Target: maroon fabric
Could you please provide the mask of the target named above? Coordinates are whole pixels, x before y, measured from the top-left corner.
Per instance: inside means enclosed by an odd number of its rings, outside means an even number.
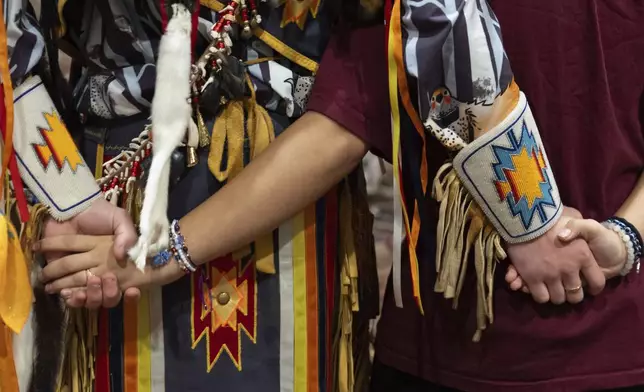
[[[390,116],[384,42],[384,26],[378,26],[353,30],[342,30],[332,38],[323,56],[307,108],[309,110],[324,114],[346,128],[369,144],[374,153],[389,161],[392,153],[390,125]]]
[[[644,97],[644,1],[635,0],[492,0],[492,4],[500,20],[506,47],[518,83],[526,93],[540,128],[564,203],[577,208],[587,217],[602,220],[612,215],[631,192],[644,167],[644,133],[642,128]],[[389,289],[378,329],[377,356],[385,364],[443,385],[470,391],[571,391],[614,388],[644,383],[644,274],[609,282],[603,293],[576,306],[537,305],[527,295],[509,292],[502,279],[504,267],[499,269],[495,289],[495,322],[484,334],[481,343],[471,343],[475,325],[475,294],[471,289],[463,292],[459,311],[452,310],[451,303],[432,293],[432,257],[427,255],[421,261],[421,274],[425,279],[422,289],[426,317],[420,316],[411,294],[408,266],[403,267],[404,309],[396,309]],[[429,255],[435,239],[432,233],[420,238]],[[426,219],[435,219],[435,203],[428,201]]]

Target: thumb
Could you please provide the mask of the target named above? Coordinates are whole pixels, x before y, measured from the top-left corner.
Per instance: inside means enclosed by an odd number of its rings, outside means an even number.
[[[587,242],[591,242],[595,238],[601,233],[603,226],[597,221],[590,219],[571,219],[566,225],[566,226],[558,235],[559,239],[564,242],[569,242],[576,239],[581,238]]]
[[[122,261],[126,259],[128,250],[135,245],[138,237],[136,229],[131,219],[128,215],[125,210],[118,208],[114,213],[112,219],[112,229],[114,236],[114,254],[117,260]]]

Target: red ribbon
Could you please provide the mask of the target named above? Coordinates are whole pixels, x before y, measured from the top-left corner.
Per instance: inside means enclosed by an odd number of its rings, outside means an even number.
[[[26,223],[29,219],[29,211],[21,177],[18,169],[15,155],[15,151],[11,148],[11,154],[9,160],[9,170],[12,182],[14,188],[19,215],[21,222]],[[5,119],[6,113],[6,109],[5,105],[0,105],[0,127],[3,139],[5,137],[6,129],[6,123]],[[0,101],[4,102],[4,89],[0,89]],[[4,179],[0,179],[0,181],[4,181]],[[4,213],[9,213],[9,210]]]
[[[95,365],[95,373],[94,392],[108,392],[111,390],[110,385],[109,352],[109,334],[108,332],[109,314],[107,309],[103,308],[99,311],[98,318],[98,330]]]

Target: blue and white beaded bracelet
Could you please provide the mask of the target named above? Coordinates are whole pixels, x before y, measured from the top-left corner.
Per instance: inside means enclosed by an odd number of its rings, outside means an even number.
[[[197,268],[193,262],[189,254],[188,249],[185,243],[185,239],[181,233],[178,220],[173,220],[170,226],[169,233],[169,248],[160,252],[152,258],[152,263],[153,267],[158,268],[168,264],[173,256],[184,272],[189,273],[195,272]]]
[[[623,276],[627,275],[635,265],[637,273],[639,273],[640,267],[640,261],[643,251],[643,245],[642,238],[638,230],[629,222],[622,218],[616,217],[612,217],[602,223],[603,226],[617,233],[625,245],[627,253],[627,259],[625,264],[620,273]]]
[[[188,251],[188,249],[185,243],[185,239],[181,233],[179,224],[179,220],[173,220],[170,226],[171,237],[170,248],[178,262],[186,268],[190,272],[195,272],[197,268],[195,264],[193,263]]]

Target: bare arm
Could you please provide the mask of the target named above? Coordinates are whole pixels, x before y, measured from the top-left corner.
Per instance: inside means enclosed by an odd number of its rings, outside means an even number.
[[[365,142],[326,116],[313,112],[308,112],[293,124],[260,155],[247,166],[237,177],[209,199],[180,220],[181,229],[194,264],[202,264],[235,250],[272,230],[322,196],[358,165],[368,149]],[[163,268],[163,281],[173,280],[181,274],[176,263],[171,263],[168,268]]]

